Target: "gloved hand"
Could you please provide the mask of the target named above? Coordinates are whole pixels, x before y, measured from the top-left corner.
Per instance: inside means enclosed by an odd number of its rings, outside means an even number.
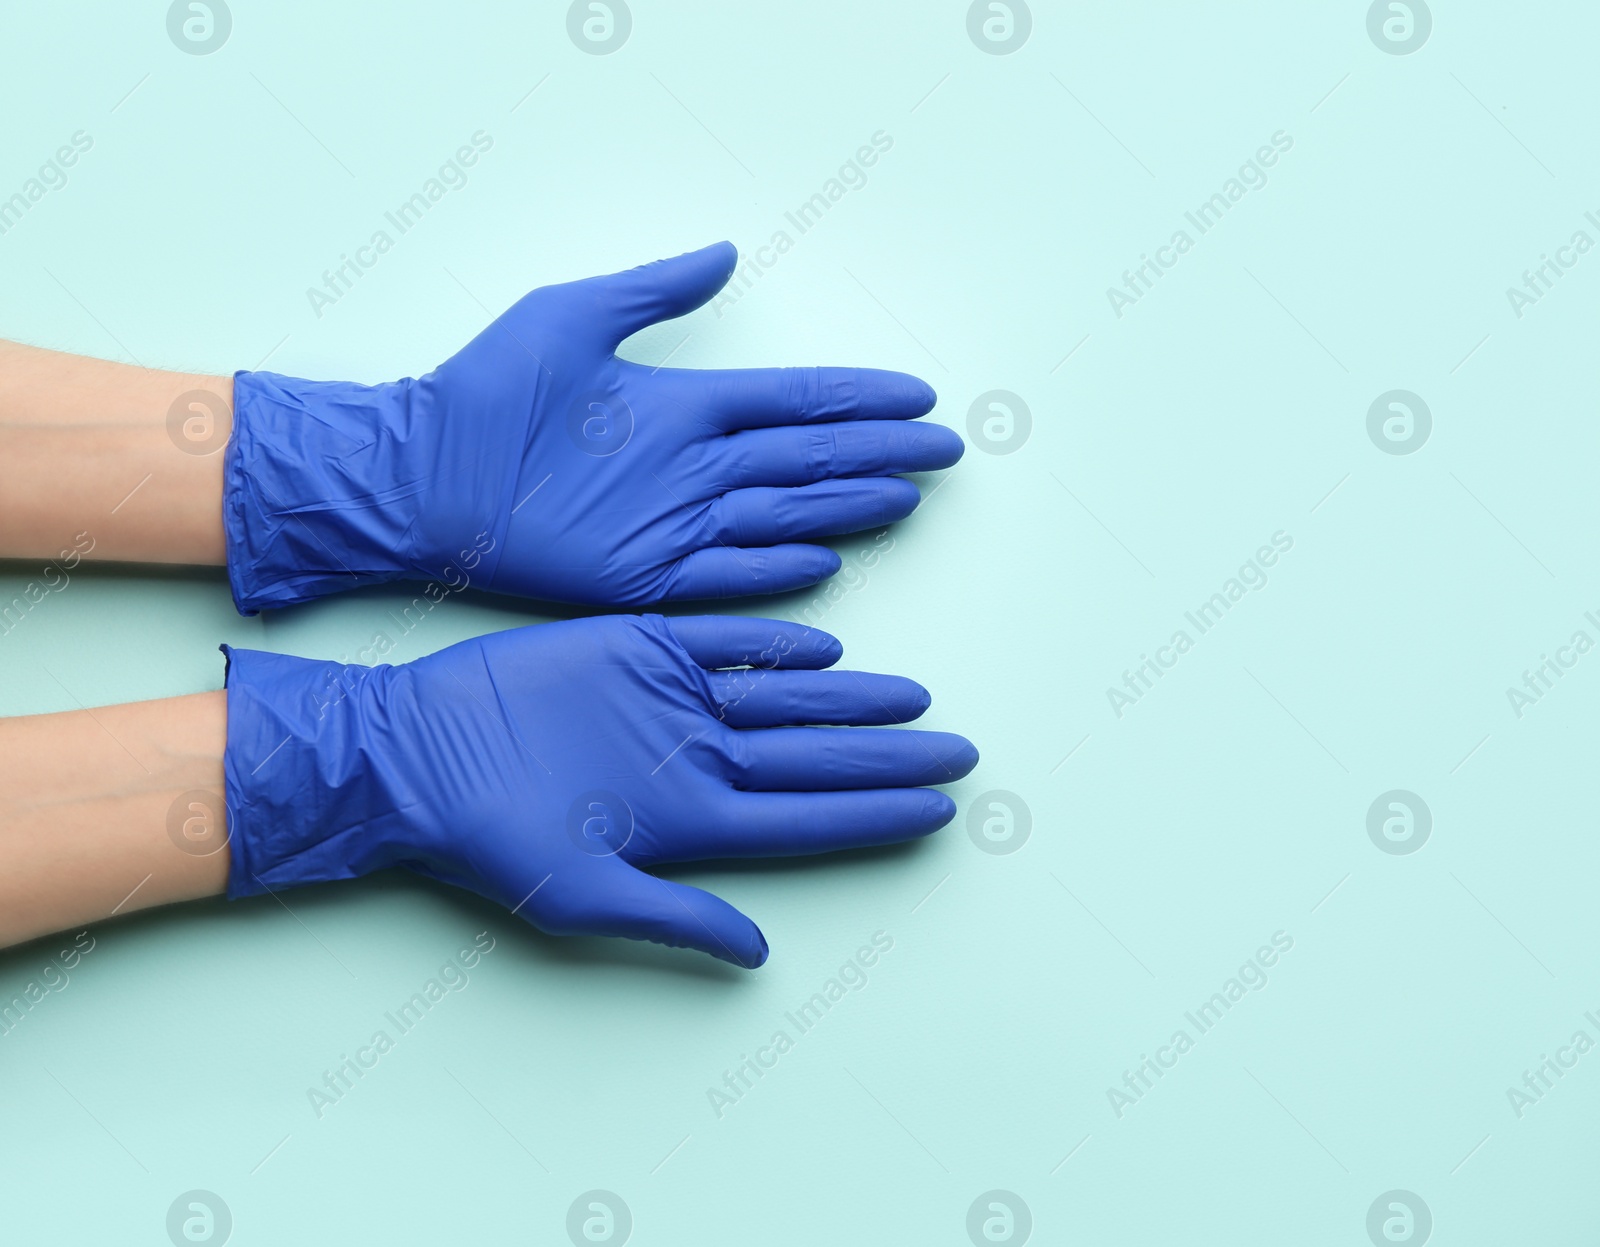
[[[854,367],[702,371],[647,367],[617,358],[618,343],[651,323],[685,315],[717,294],[735,269],[737,251],[722,243],[622,273],[533,290],[434,373],[373,387],[240,371],[235,377],[234,426],[226,453],[224,515],[230,581],[238,610],[249,615],[369,582],[410,579],[469,581],[495,591],[574,603],[620,605],[786,591],[816,583],[839,569],[839,557],[813,540],[879,526],[907,516],[921,500],[916,485],[893,474],[950,467],[962,454],[962,439],[947,427],[909,422],[930,410],[936,397],[924,382],[905,374]]]
[[[350,666],[228,647],[226,778],[233,897],[401,866],[476,892],[553,934],[610,934],[697,949],[743,967],[760,966],[768,944],[753,921],[710,893],[645,874],[644,866],[705,859],[807,854],[907,840],[943,827],[956,810],[949,796],[916,785],[948,783],[968,774],[978,757],[969,741],[948,733],[797,725],[878,725],[915,720],[930,704],[924,688],[902,677],[826,670],[842,653],[835,638],[802,625],[757,618],[604,616],[519,628],[467,641],[402,666]]]

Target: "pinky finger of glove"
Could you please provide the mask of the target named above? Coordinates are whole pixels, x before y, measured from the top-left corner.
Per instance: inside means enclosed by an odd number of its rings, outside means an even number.
[[[768,944],[756,924],[727,902],[704,890],[665,880],[636,869],[619,858],[612,858],[604,900],[597,904],[584,925],[589,933],[645,940],[673,947],[695,949],[742,968],[755,969],[768,959]]]
[[[710,547],[683,556],[676,565],[661,600],[678,601],[779,593],[812,586],[837,572],[843,564],[837,553],[825,547],[801,544],[786,544],[761,548]]]

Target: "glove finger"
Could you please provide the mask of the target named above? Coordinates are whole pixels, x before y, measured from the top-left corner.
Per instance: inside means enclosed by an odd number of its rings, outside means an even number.
[[[928,835],[949,823],[956,811],[955,802],[945,794],[922,788],[812,793],[795,792],[735,793],[730,801],[720,804],[710,823],[668,845],[661,860],[677,862],[727,858],[798,856],[896,843]]]
[[[780,671],[758,669],[710,672],[709,679],[723,721],[733,727],[750,728],[824,724],[850,726],[884,725],[910,722],[921,716],[932,702],[928,691],[913,680],[898,676],[848,671]]]
[[[591,278],[576,284],[595,299],[606,344],[613,349],[628,336],[657,322],[682,316],[707,302],[725,285],[737,264],[737,252],[732,243],[725,241],[669,259],[662,259],[622,272]]]
[[[842,645],[834,636],[803,624],[769,619],[711,615],[676,617],[665,620],[669,629],[694,662],[710,671],[726,667],[785,668],[812,670],[832,666],[842,655]]]
[[[609,870],[604,897],[597,901],[582,924],[587,933],[646,940],[672,947],[695,949],[744,968],[757,968],[765,962],[769,953],[766,941],[756,924],[728,903],[704,890],[668,881],[640,871],[619,858],[609,858],[615,869]]]
[[[932,409],[937,398],[930,386],[910,374],[876,369],[848,367],[794,367],[762,369],[714,370],[659,369],[654,375],[658,384],[666,386],[669,398],[724,431],[853,420],[900,420],[918,417]]]
[[[695,551],[679,559],[660,600],[677,601],[777,593],[810,586],[836,573],[843,562],[834,551],[817,545],[785,544],[760,549],[717,546]]]
[[[949,468],[962,457],[965,447],[961,436],[947,427],[922,421],[868,421],[741,431],[724,438],[718,450],[717,478],[729,488],[756,486],[798,486],[832,478],[884,476]]]
[[[911,787],[952,782],[966,776],[979,760],[975,746],[959,735],[932,731],[815,727],[780,727],[735,734],[735,786],[746,791],[819,791],[874,788]]]
[[[732,491],[713,502],[705,516],[706,528],[715,540],[732,546],[761,546],[819,538],[881,527],[906,517],[921,503],[921,493],[915,484],[898,476],[821,482],[797,488],[756,487]]]

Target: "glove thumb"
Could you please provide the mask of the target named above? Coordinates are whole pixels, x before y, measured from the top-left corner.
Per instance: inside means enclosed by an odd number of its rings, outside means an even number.
[[[669,259],[658,260],[626,271],[590,279],[602,321],[602,329],[612,350],[626,338],[651,324],[685,315],[707,302],[727,283],[737,265],[737,251],[731,242],[725,241]]]
[[[594,916],[594,932],[656,942],[671,947],[693,948],[744,968],[758,968],[768,957],[768,945],[756,924],[728,903],[704,890],[658,878],[613,858],[617,869],[607,881],[606,899]]]

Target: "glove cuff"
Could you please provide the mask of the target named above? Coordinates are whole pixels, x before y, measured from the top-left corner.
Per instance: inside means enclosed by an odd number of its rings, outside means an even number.
[[[436,422],[412,410],[412,380],[373,387],[344,382],[314,382],[271,373],[240,371],[234,375],[234,421],[225,455],[223,513],[229,581],[237,609],[244,615],[311,600],[337,590],[414,575],[412,548],[437,433]]]
[[[224,763],[231,860],[227,895],[236,898],[303,884],[358,877],[413,858],[405,810],[410,805],[407,777],[396,772],[393,752],[384,746],[382,709],[390,697],[397,668],[352,666],[222,646],[227,659],[227,739]]]

